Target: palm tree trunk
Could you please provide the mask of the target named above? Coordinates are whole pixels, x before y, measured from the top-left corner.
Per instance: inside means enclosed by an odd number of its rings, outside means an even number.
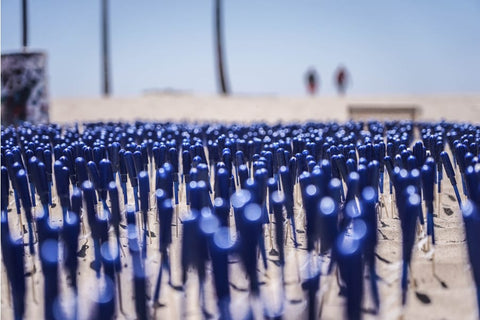
[[[28,9],[27,4],[27,0],[23,0],[22,3],[22,44],[23,50],[27,50],[26,49],[28,45],[28,16],[27,11]]]
[[[228,89],[225,73],[223,52],[222,47],[223,49],[222,38],[222,19],[221,0],[215,0],[215,22],[216,44],[216,50],[217,66],[219,85],[220,83],[221,94],[225,95],[229,95],[229,87]]]
[[[102,64],[103,88],[103,92],[102,92],[104,96],[110,96],[109,69],[109,57],[108,34],[108,0],[102,0],[102,18],[101,16],[102,22]]]

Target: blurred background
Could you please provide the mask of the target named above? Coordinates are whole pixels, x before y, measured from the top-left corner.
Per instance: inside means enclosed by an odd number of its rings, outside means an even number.
[[[317,74],[317,95],[336,95],[334,71],[342,64],[348,71],[350,83],[346,94],[361,95],[388,95],[446,93],[480,93],[480,2],[476,0],[339,1],[289,0],[239,1],[227,0],[221,2],[222,42],[224,77],[230,93],[241,95],[266,95],[301,96],[307,93],[305,79],[307,70],[314,68]],[[107,0],[108,56],[110,94],[116,96],[136,96],[148,91],[187,92],[197,94],[213,94],[221,91],[218,76],[215,19],[215,0],[154,1]],[[85,97],[101,96],[103,90],[102,39],[102,1],[41,0],[28,2],[28,48],[46,51],[49,94],[50,98]],[[4,0],[1,4],[1,53],[17,51],[22,47],[22,0]]]

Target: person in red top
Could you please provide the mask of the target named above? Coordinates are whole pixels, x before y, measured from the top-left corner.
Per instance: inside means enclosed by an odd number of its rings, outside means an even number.
[[[337,90],[338,94],[343,96],[346,92],[346,90],[349,84],[349,78],[347,69],[344,66],[340,65],[337,69],[334,76],[334,80]]]
[[[312,68],[311,68],[307,70],[305,78],[307,87],[307,90],[310,95],[314,95],[316,93],[318,84],[318,76],[316,71]]]

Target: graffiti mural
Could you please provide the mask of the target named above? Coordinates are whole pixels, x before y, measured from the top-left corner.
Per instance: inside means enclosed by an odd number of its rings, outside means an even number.
[[[1,102],[2,124],[17,124],[26,121],[36,124],[41,123],[48,123],[49,119],[49,108],[47,86],[46,64],[47,60],[45,54],[40,52],[31,52],[27,53],[20,53],[2,54],[1,59]]]

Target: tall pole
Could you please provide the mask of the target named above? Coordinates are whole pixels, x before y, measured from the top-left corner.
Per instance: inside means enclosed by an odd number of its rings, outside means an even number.
[[[103,96],[110,96],[109,70],[109,57],[108,34],[108,0],[102,0],[102,52],[103,86]]]
[[[221,1],[223,0],[215,0],[215,22],[216,44],[216,51],[217,63],[218,79],[220,83],[221,94],[226,95],[230,94],[228,89],[226,81],[224,65],[223,66],[224,60],[223,53],[222,46],[223,48],[222,41],[222,19],[221,14],[222,16]]]
[[[23,50],[27,50],[26,49],[28,45],[28,30],[27,11],[27,0],[22,0],[22,42]]]

